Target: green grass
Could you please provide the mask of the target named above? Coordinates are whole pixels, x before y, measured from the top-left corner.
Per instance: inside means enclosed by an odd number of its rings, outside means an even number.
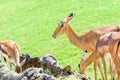
[[[59,63],[64,66],[68,64],[72,65],[73,70],[78,70],[77,66],[81,58],[82,52],[82,51],[77,48],[70,43],[66,36],[66,35],[61,36],[55,39],[52,38],[52,35],[57,26],[59,21],[63,20],[68,14],[72,12],[75,13],[74,19],[72,20],[70,24],[75,32],[78,34],[82,34],[90,30],[95,28],[99,28],[104,26],[119,25],[120,21],[120,1],[118,0],[99,0],[101,1],[91,0],[42,0],[0,0],[0,40],[13,40],[17,42],[20,46],[21,50],[21,53],[28,53],[33,57],[37,56],[40,57],[47,53],[51,53],[51,54],[55,55]],[[93,68],[91,65],[88,71],[87,75],[94,79],[94,73]],[[101,77],[100,75],[99,78]]]

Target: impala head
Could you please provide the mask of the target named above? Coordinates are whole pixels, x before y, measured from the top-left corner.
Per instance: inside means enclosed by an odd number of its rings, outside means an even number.
[[[84,64],[84,61],[79,64],[78,65],[80,72],[80,74],[85,74],[86,70],[87,72],[87,68]]]
[[[27,61],[26,57],[20,64],[21,65],[17,65],[15,68],[15,71],[18,73],[22,72],[22,68],[26,61]]]
[[[55,38],[58,36],[59,36],[65,33],[69,24],[68,23],[73,17],[73,13],[70,13],[62,22],[61,20],[59,24],[58,25],[58,26],[54,32],[52,36]]]

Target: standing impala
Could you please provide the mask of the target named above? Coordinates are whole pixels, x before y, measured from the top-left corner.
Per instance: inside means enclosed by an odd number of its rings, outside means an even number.
[[[101,28],[92,30],[82,35],[78,36],[72,29],[68,22],[71,20],[72,20],[73,16],[73,13],[72,13],[68,16],[62,21],[58,24],[58,26],[53,34],[53,37],[56,38],[56,37],[61,35],[65,33],[67,36],[70,42],[77,47],[85,52],[83,55],[82,59],[81,61],[85,59],[86,55],[86,53],[91,53],[95,50],[95,46],[97,41],[100,36],[105,34],[109,32],[118,31],[120,31],[120,26],[114,26]],[[104,79],[103,75],[99,61],[95,61],[94,65],[95,67],[94,66],[95,76],[95,80],[97,80],[96,70],[96,66],[97,64],[101,72],[102,76],[103,80]]]
[[[20,49],[18,45],[13,41],[9,40],[5,40],[7,41],[1,41],[0,44],[0,56],[1,54],[4,58],[5,56],[5,58],[7,62],[7,64],[10,64],[10,69],[12,69],[12,64],[16,66],[14,67],[19,67],[20,69],[20,64],[19,57]],[[11,61],[13,60],[10,59],[14,59],[15,61],[15,63]]]
[[[96,45],[96,48],[94,52],[92,53],[94,54],[92,54],[84,61],[80,64],[80,72],[83,73],[84,73],[87,67],[93,62],[98,59],[99,59],[100,55],[101,56],[104,66],[104,71],[106,76],[105,80],[107,80],[106,68],[106,64],[104,58],[105,55],[109,53],[110,53],[112,58],[113,62],[114,63],[117,70],[118,80],[120,80],[120,60],[119,56],[120,50],[120,32],[111,32],[109,33],[108,33],[100,37]]]

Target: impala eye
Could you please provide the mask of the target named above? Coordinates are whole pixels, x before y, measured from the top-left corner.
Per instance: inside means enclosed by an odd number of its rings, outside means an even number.
[[[62,22],[60,27],[63,27],[64,26]]]

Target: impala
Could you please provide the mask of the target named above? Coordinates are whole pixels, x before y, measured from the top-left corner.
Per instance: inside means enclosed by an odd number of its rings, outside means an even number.
[[[69,13],[71,14],[67,16],[64,20],[60,21],[60,24],[59,22],[58,26],[54,32],[52,36],[55,38],[65,33],[67,36],[70,42],[74,45],[80,49],[84,52],[81,62],[86,58],[86,53],[91,53],[95,50],[95,46],[97,41],[100,36],[105,34],[109,32],[118,31],[120,31],[120,26],[117,26],[105,27],[97,29],[91,30],[88,32],[84,34],[79,36],[74,32],[69,23],[70,19],[71,21],[73,17],[73,13]],[[99,61],[97,62],[96,60],[95,62],[94,66],[95,65],[94,69],[95,73],[95,79],[97,80],[96,70],[96,66],[97,64],[101,72],[102,76],[103,79],[103,76],[100,65]]]
[[[9,40],[4,40],[6,41],[1,41],[0,44],[0,53],[6,60],[8,65],[9,63],[10,65],[10,69],[12,69],[12,64],[16,66],[14,67],[20,67],[19,57],[20,51],[20,49],[18,45],[13,41]],[[14,63],[12,60],[13,58],[15,61]]]
[[[94,54],[92,54],[84,61],[80,64],[80,72],[83,73],[84,73],[87,67],[93,62],[98,59],[100,58],[98,57],[101,57],[103,62],[104,68],[105,80],[107,80],[106,65],[106,61],[105,63],[104,56],[109,53],[110,53],[114,64],[115,64],[116,70],[117,70],[118,80],[120,80],[120,61],[119,57],[120,49],[120,32],[111,32],[109,33],[108,33],[102,36],[98,39],[98,42],[97,42],[95,51],[92,53]]]

